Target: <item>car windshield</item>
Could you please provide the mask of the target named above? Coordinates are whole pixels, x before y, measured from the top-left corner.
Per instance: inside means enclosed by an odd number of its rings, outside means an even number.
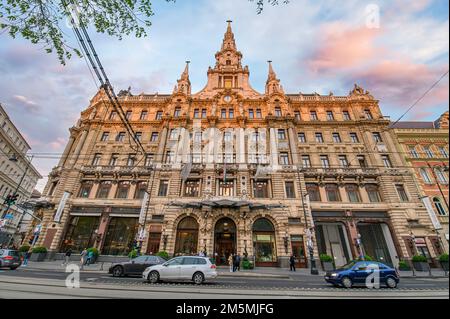
[[[9,256],[13,256],[18,257],[19,255],[18,251],[10,251],[9,254]]]
[[[356,264],[356,262],[355,261],[351,261],[351,262],[339,268],[339,270],[347,270],[353,268]]]

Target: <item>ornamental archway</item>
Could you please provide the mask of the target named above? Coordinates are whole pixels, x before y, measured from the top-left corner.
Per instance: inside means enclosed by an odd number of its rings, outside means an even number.
[[[269,267],[277,267],[277,253],[275,235],[275,228],[272,222],[265,218],[259,218],[254,222],[252,230],[253,232],[253,243],[256,266]]]
[[[231,254],[235,254],[237,249],[237,239],[236,224],[232,219],[228,218],[222,218],[216,222],[214,233],[214,251],[217,265],[228,265],[228,259]]]
[[[198,241],[199,225],[196,219],[192,217],[184,217],[179,223],[177,229],[176,241],[175,245],[175,249],[174,251],[175,255],[193,255],[197,254],[198,245]]]

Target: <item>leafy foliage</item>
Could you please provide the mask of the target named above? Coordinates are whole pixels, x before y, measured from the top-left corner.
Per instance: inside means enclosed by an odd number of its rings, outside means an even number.
[[[439,257],[439,261],[442,262],[449,262],[449,255],[447,254],[443,254]]]
[[[155,255],[163,258],[167,260],[169,259],[169,254],[165,251],[161,251],[159,252]]]
[[[47,248],[45,247],[35,247],[34,249],[33,247],[32,253],[38,254],[39,253],[43,253],[41,254],[47,253]]]
[[[99,256],[99,252],[97,248],[90,248],[86,251],[89,252],[87,253],[92,252],[94,256],[95,257],[97,258]]]
[[[30,246],[28,245],[24,245],[19,248],[19,252],[24,253],[28,252],[30,248]]]
[[[138,253],[136,249],[133,249],[133,251],[132,249],[128,255],[129,258],[132,259],[136,258],[138,255]]]
[[[405,261],[401,260],[400,262],[399,260],[399,269],[402,270],[406,271],[410,270],[410,268],[409,264]]]
[[[81,52],[68,44],[72,19],[71,12],[75,14],[75,22],[79,21],[86,26],[92,25],[97,32],[116,37],[120,40],[125,36],[132,34],[138,38],[147,36],[146,28],[151,26],[150,18],[153,14],[151,0],[57,0],[53,1],[45,0],[1,0],[0,5],[0,32],[7,32],[11,37],[15,38],[19,35],[35,44],[41,44],[48,53],[56,52],[61,63],[65,64],[67,59],[71,59],[73,52],[81,57]],[[173,3],[176,0],[165,0]]]
[[[247,259],[243,259],[242,264],[242,268],[246,270],[251,269],[255,268],[254,267],[253,263],[251,262]]]
[[[333,262],[333,258],[330,256],[326,254],[321,254],[320,257],[321,262]]]
[[[415,262],[426,262],[428,261],[426,257],[422,255],[415,255],[414,257],[413,255],[412,261]]]
[[[261,14],[264,8],[264,3],[266,2],[271,5],[273,6],[278,5],[281,1],[277,0],[265,0],[267,1],[261,0],[248,0],[251,2],[256,2],[257,8],[257,13],[260,14]],[[283,3],[285,4],[289,3],[289,0],[282,0],[282,4]]]

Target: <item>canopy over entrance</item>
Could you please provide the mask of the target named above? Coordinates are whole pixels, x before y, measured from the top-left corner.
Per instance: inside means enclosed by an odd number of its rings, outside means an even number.
[[[200,208],[204,207],[217,208],[233,208],[238,209],[242,207],[248,207],[251,209],[264,209],[283,208],[287,207],[281,204],[266,204],[254,202],[251,202],[244,200],[218,199],[219,200],[206,200],[191,202],[178,202],[174,201],[169,204],[169,206],[173,206],[185,208]]]

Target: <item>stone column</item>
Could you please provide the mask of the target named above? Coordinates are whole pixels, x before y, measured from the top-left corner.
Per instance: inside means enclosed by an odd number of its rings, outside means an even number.
[[[299,163],[298,149],[295,135],[294,130],[292,127],[288,129],[289,139],[290,146],[293,163],[294,165],[298,165]]]
[[[75,141],[75,137],[71,134],[71,135],[64,151],[60,160],[58,164],[58,167],[63,167],[67,160],[67,157],[69,153],[72,148]]]
[[[276,137],[276,133],[275,128],[270,128],[270,146],[271,162],[273,169],[277,169],[279,165],[278,158],[278,151]]]
[[[76,147],[72,158],[70,162],[72,167],[74,166],[77,161],[78,157],[83,146],[85,142],[87,135],[87,130],[83,130],[79,138],[77,144],[76,142]]]
[[[167,139],[168,129],[167,127],[164,127],[162,131],[161,136],[159,142],[158,151],[155,157],[155,162],[158,163],[162,163],[164,159],[164,151]]]

